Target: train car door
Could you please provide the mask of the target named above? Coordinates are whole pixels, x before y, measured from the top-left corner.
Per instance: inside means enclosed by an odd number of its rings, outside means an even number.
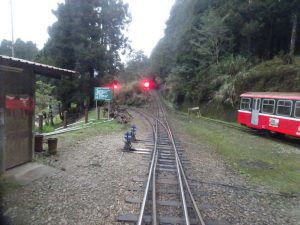
[[[252,104],[251,122],[251,124],[256,125],[258,125],[259,121],[259,115],[260,107],[261,99],[253,99]]]

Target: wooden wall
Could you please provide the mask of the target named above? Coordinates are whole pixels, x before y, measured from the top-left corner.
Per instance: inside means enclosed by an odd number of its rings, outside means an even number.
[[[0,66],[0,117],[1,115],[1,108],[4,113],[4,122],[1,126],[1,116],[0,119],[0,171],[2,172],[9,168],[19,165],[32,160],[33,150],[33,138],[32,131],[33,125],[34,107],[32,104],[34,99],[35,87],[35,74],[26,68],[22,69],[4,66]]]

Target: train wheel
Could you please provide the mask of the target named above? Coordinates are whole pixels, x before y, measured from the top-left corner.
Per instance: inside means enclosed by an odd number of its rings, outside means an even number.
[[[285,136],[285,134],[276,132],[274,131],[269,131],[269,135],[274,138],[281,138]]]

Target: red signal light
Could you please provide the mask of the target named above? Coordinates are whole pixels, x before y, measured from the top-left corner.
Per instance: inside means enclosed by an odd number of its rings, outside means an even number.
[[[144,83],[144,87],[147,88],[151,87],[150,86],[150,85],[149,81],[145,81]]]
[[[149,91],[153,88],[153,84],[151,80],[147,79],[143,79],[140,83],[140,86],[143,90],[148,92]]]
[[[118,85],[114,84],[116,85],[113,85],[113,88],[116,89],[118,88]]]

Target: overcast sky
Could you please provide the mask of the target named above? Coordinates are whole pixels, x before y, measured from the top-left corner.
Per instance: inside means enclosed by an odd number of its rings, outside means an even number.
[[[132,22],[130,26],[128,35],[132,42],[131,45],[136,50],[142,50],[149,56],[159,39],[163,37],[164,33],[165,23],[168,18],[172,6],[175,0],[125,0],[123,1],[129,3],[130,9],[129,9],[132,15]],[[13,0],[14,30],[14,39],[20,38],[24,41],[34,41],[40,50],[44,45],[48,38],[47,27],[52,25],[56,21],[56,17],[52,14],[51,10],[57,8],[57,4],[65,0]],[[11,33],[10,0],[0,0],[0,40],[5,39],[11,40]]]

